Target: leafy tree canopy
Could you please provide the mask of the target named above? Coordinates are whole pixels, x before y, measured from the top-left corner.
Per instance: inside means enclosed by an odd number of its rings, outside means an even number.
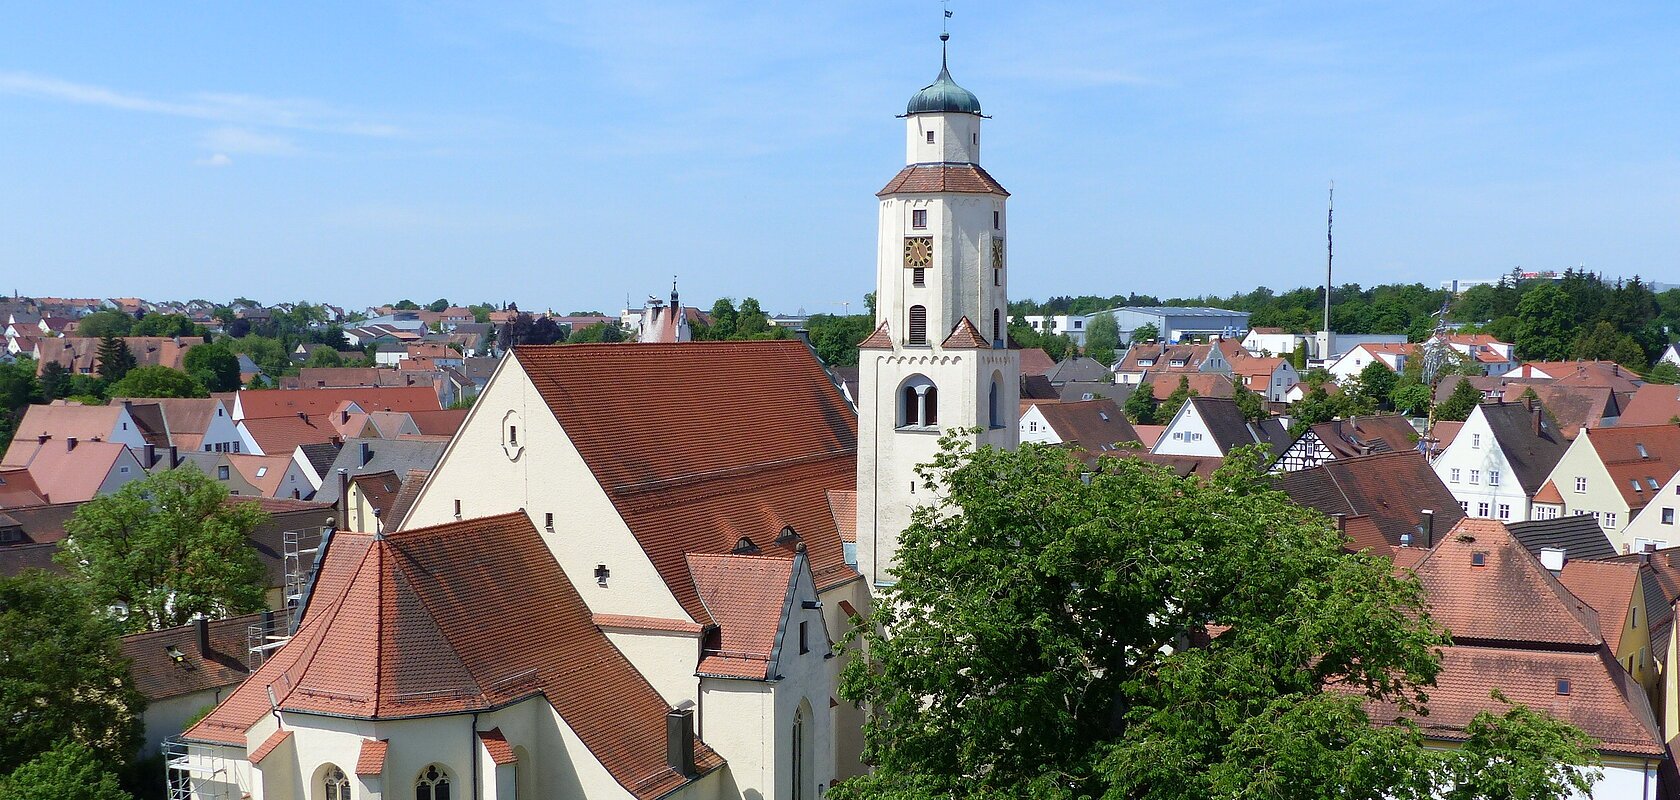
[[[183,365],[188,373],[194,376],[209,392],[223,392],[237,390],[240,386],[240,370],[237,356],[223,343],[214,343],[194,347],[188,350],[183,359]]]
[[[1435,414],[1437,419],[1451,421],[1465,421],[1483,399],[1482,392],[1466,379],[1459,379],[1447,399],[1436,407]]]
[[[186,373],[168,367],[155,365],[133,368],[121,379],[109,385],[107,392],[113,397],[144,398],[177,398],[208,397],[206,389],[198,379]]]
[[[107,310],[85,315],[76,322],[76,336],[91,338],[103,338],[108,336],[123,337],[130,336],[136,321],[132,316],[116,310]]]
[[[1112,365],[1116,358],[1116,351],[1121,344],[1118,324],[1113,314],[1099,313],[1092,317],[1086,327],[1085,344],[1087,355],[1107,365]]]
[[[1157,424],[1157,402],[1154,396],[1152,382],[1144,381],[1137,385],[1124,404],[1123,410],[1132,424]]]
[[[1674,363],[1666,361],[1659,361],[1650,371],[1645,378],[1648,383],[1663,384],[1673,384],[1680,383],[1680,370]]]
[[[972,450],[952,438],[921,477],[942,503],[919,508],[903,536],[892,594],[853,635],[866,641],[866,654],[844,668],[841,693],[871,708],[864,754],[875,770],[838,786],[836,798],[1080,798],[1186,800],[1253,798],[1560,798],[1589,784],[1592,772],[1562,765],[1593,764],[1595,754],[1580,731],[1527,709],[1497,706],[1470,725],[1471,745],[1455,750],[1427,747],[1415,726],[1374,727],[1365,710],[1366,700],[1390,702],[1415,719],[1440,668],[1436,651],[1448,638],[1426,615],[1422,588],[1376,555],[1343,553],[1341,538],[1325,518],[1268,488],[1257,449],[1244,450],[1210,479],[1184,478],[1137,459],[1107,458],[1086,484],[1081,463],[1059,448],[1027,444],[1016,451]]]
[[[93,602],[101,608],[120,604],[129,610],[124,625],[130,631],[153,630],[186,624],[198,613],[217,619],[263,608],[263,569],[247,537],[267,515],[251,503],[227,504],[227,490],[191,466],[156,473],[79,507],[66,525],[68,535],[54,560],[83,581]]]
[[[0,780],[0,798],[27,798],[31,800],[132,800],[132,796],[121,788],[117,775],[88,747],[73,740],[64,740]]]
[[[33,569],[13,578],[0,578],[0,719],[0,776],[50,751],[65,738],[107,754],[131,754],[140,744],[140,713],[145,701],[132,687],[126,662],[119,649],[116,626],[97,613],[84,592],[70,579]]]

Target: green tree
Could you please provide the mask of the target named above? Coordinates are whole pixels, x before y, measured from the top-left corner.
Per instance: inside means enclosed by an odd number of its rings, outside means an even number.
[[[140,715],[145,702],[132,686],[127,664],[120,651],[116,626],[97,613],[84,592],[70,579],[33,569],[11,578],[0,578],[0,719],[0,775],[9,774],[67,738],[105,754],[133,754],[140,744]]]
[[[1129,343],[1133,345],[1143,342],[1161,339],[1161,333],[1158,327],[1153,323],[1145,323],[1132,331]]]
[[[1176,388],[1163,400],[1159,404],[1155,410],[1155,418],[1158,424],[1168,424],[1177,414],[1185,402],[1191,397],[1196,396],[1197,392],[1189,387],[1187,376],[1180,374]]]
[[[240,388],[240,372],[238,358],[225,344],[219,342],[192,347],[184,354],[183,365],[187,372],[200,382],[208,392],[228,392]]]
[[[1125,403],[1123,409],[1130,422],[1134,424],[1157,424],[1157,402],[1154,396],[1152,384],[1146,380],[1137,385]]]
[[[755,298],[747,297],[741,303],[735,319],[734,334],[729,338],[742,339],[750,339],[769,338],[771,326],[767,315],[761,308],[759,301]]]
[[[1239,410],[1247,421],[1256,422],[1265,419],[1268,415],[1266,411],[1263,398],[1257,393],[1239,384],[1234,387],[1233,398]]]
[[[1117,321],[1112,313],[1098,313],[1091,317],[1086,327],[1085,342],[1085,350],[1088,355],[1106,365],[1112,365],[1116,357],[1116,351],[1120,344],[1120,335]]]
[[[147,314],[139,319],[130,330],[130,336],[184,337],[204,335],[204,329],[183,315],[175,314]]]
[[[1437,420],[1464,421],[1483,399],[1482,392],[1467,379],[1460,379],[1446,400],[1437,405],[1435,415]]]
[[[153,630],[186,624],[197,613],[217,618],[255,611],[264,607],[263,569],[247,536],[267,516],[252,503],[226,504],[227,490],[193,467],[158,472],[79,507],[65,526],[68,535],[54,560],[84,582],[90,596],[101,608],[119,604],[129,608],[124,627],[134,631]]]
[[[104,338],[108,336],[122,337],[129,336],[135,324],[135,318],[120,311],[108,310],[89,314],[79,319],[76,324],[76,336],[90,338]]]
[[[327,368],[343,366],[343,357],[335,350],[328,347],[321,347],[311,351],[303,366],[314,368],[326,367]]]
[[[1358,376],[1359,392],[1360,396],[1367,399],[1377,406],[1389,406],[1392,393],[1400,377],[1391,369],[1379,360],[1374,360],[1363,368]]]
[[[27,798],[31,800],[131,800],[132,796],[121,788],[117,775],[86,745],[66,739],[0,779],[0,798]]]
[[[1649,372],[1646,376],[1646,382],[1656,384],[1673,384],[1680,383],[1680,370],[1674,363],[1667,361],[1659,361]]]
[[[859,359],[858,344],[870,335],[873,329],[873,317],[869,315],[854,315],[840,316],[820,314],[809,318],[807,325],[811,342],[819,357],[829,366],[848,367],[857,366]]]
[[[874,769],[837,787],[835,798],[1102,798],[1151,800],[1474,797],[1560,798],[1591,783],[1591,773],[1574,765],[1595,762],[1589,743],[1575,728],[1524,709],[1479,715],[1469,728],[1474,746],[1451,750],[1428,747],[1417,726],[1373,726],[1365,703],[1393,703],[1409,719],[1420,717],[1448,637],[1426,616],[1423,589],[1380,556],[1342,552],[1343,539],[1325,518],[1268,488],[1257,447],[1238,454],[1207,481],[1134,459],[1104,458],[1094,473],[1060,448],[1028,444],[1016,450],[970,450],[953,438],[921,476],[943,501],[917,510],[902,537],[892,593],[852,635],[867,646],[844,670],[840,694],[869,708],[864,756]],[[1216,624],[1229,627],[1203,646],[1185,646],[1184,635]]]
[[[737,313],[733,300],[729,298],[719,298],[714,304],[710,312],[711,323],[707,329],[704,339],[721,340],[735,338]]]
[[[139,398],[182,398],[207,397],[208,393],[202,383],[191,375],[165,366],[145,366],[132,369],[122,379],[110,384],[107,390],[110,397]]]
[[[253,334],[229,342],[230,348],[235,354],[245,354],[257,365],[260,370],[270,376],[277,377],[284,375],[292,366],[289,353],[283,342],[274,338]]]
[[[1430,389],[1414,379],[1410,380],[1402,379],[1394,388],[1390,395],[1390,404],[1398,412],[1413,416],[1426,416],[1433,401]]]
[[[573,332],[564,339],[565,343],[612,343],[624,341],[625,335],[622,329],[617,325],[602,323],[595,323]]]
[[[1344,409],[1345,395],[1331,395],[1322,384],[1310,388],[1301,399],[1289,405],[1289,413],[1293,420],[1290,430],[1292,434],[1299,435],[1312,425],[1332,420],[1341,415]]]
[[[450,307],[449,299],[441,298],[434,301],[427,306],[427,310],[434,312],[441,312]]]
[[[137,360],[123,339],[108,334],[102,338],[97,350],[97,372],[102,379],[108,382],[120,381],[137,364]]]
[[[403,299],[393,305],[393,310],[412,311],[416,311],[420,309],[419,305],[409,299]]]
[[[1526,293],[1516,307],[1515,346],[1521,358],[1531,360],[1560,360],[1566,358],[1571,345],[1576,309],[1573,299],[1560,287],[1549,282],[1540,284]]]
[[[52,361],[43,365],[39,379],[40,391],[43,400],[48,401],[68,397],[71,392],[71,374],[60,362]]]
[[[1632,336],[1620,332],[1610,321],[1601,321],[1589,329],[1582,329],[1577,333],[1570,353],[1575,359],[1598,360],[1609,360],[1636,370],[1643,369],[1648,362],[1644,350]]]

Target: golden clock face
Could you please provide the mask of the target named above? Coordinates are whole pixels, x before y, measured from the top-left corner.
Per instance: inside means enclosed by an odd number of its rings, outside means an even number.
[[[1003,269],[1005,258],[1004,260],[1005,247],[1004,240],[995,238],[992,241],[992,265],[994,269]]]
[[[925,267],[931,264],[933,253],[932,237],[924,236],[916,236],[912,237],[906,237],[904,254],[905,266],[914,268]]]

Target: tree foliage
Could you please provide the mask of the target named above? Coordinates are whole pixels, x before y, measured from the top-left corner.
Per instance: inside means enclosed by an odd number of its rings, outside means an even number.
[[[1457,421],[1466,420],[1476,407],[1484,399],[1482,392],[1466,379],[1459,379],[1447,399],[1436,406],[1435,415],[1438,420]]]
[[[227,504],[227,490],[191,466],[156,473],[79,507],[65,526],[68,535],[54,560],[84,582],[89,595],[100,608],[121,604],[129,610],[124,625],[130,631],[153,630],[186,624],[198,613],[217,618],[256,611],[263,607],[263,569],[247,537],[267,516],[254,503]]]
[[[140,742],[140,715],[145,701],[132,687],[127,665],[119,649],[116,626],[97,613],[84,592],[70,579],[33,569],[13,578],[0,578],[0,715],[7,723],[0,726],[0,775],[8,774],[67,739],[119,759],[136,750]]]
[[[1680,368],[1670,361],[1660,361],[1649,371],[1645,379],[1647,383],[1670,385],[1680,383]]]
[[[1190,397],[1197,396],[1198,393],[1190,388],[1187,376],[1180,374],[1176,388],[1156,407],[1154,416],[1158,424],[1168,424],[1176,416],[1183,405]]]
[[[1326,519],[1268,488],[1257,448],[1242,452],[1206,481],[1133,459],[1106,458],[1086,483],[1082,465],[1058,448],[1028,444],[1015,451],[972,449],[953,438],[921,475],[942,503],[919,508],[901,540],[895,586],[870,621],[853,632],[867,647],[843,672],[841,695],[869,707],[864,757],[875,769],[836,788],[836,798],[1149,798],[1153,800],[1358,798],[1495,797],[1559,798],[1591,773],[1558,765],[1591,764],[1595,756],[1578,730],[1526,710],[1480,716],[1470,732],[1476,745],[1455,750],[1427,748],[1417,727],[1374,727],[1365,710],[1367,700],[1396,704],[1409,719],[1421,715],[1447,637],[1425,613],[1422,589],[1378,556],[1342,552],[1342,539]]]
[[[138,362],[124,339],[108,334],[102,338],[97,350],[97,371],[102,380],[114,382],[121,380]]]
[[[1238,383],[1234,388],[1233,399],[1238,409],[1246,420],[1252,422],[1258,422],[1269,416],[1265,410],[1264,399],[1257,393]]]
[[[1099,313],[1091,317],[1086,329],[1085,346],[1087,355],[1107,365],[1112,365],[1116,358],[1116,351],[1121,344],[1118,322],[1112,313]]]
[[[186,371],[202,384],[208,392],[224,392],[237,390],[240,386],[240,370],[237,356],[223,343],[212,343],[189,348],[183,358],[183,365]]]
[[[144,398],[191,398],[208,396],[206,389],[196,378],[183,372],[163,366],[154,366],[135,367],[127,373],[125,377],[111,384],[107,390],[111,397]]]
[[[116,310],[106,310],[92,313],[82,317],[76,322],[76,336],[89,338],[122,337],[130,336],[136,321],[132,316]]]
[[[1124,404],[1123,410],[1132,424],[1157,424],[1157,412],[1158,404],[1154,396],[1152,382],[1144,381],[1137,385]]]
[[[7,776],[0,777],[0,798],[27,798],[31,800],[131,800],[132,796],[121,788],[117,775],[92,749],[73,740],[66,739],[59,742],[51,749],[24,764]]]
[[[1530,360],[1560,360],[1566,358],[1571,345],[1575,314],[1575,303],[1563,289],[1553,285],[1547,284],[1535,288],[1523,296],[1516,309],[1515,346],[1520,357]]]

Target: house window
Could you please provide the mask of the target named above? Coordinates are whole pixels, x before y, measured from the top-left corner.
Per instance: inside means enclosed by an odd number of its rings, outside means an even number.
[[[1498,518],[1502,520],[1510,520],[1510,505],[1502,503],[1498,505]]]
[[[232,443],[232,452],[236,453],[241,453],[241,443],[236,441]]]
[[[547,512],[545,515],[545,530],[552,532],[554,531],[554,516],[552,512]]]
[[[217,466],[217,479],[225,481],[229,479],[229,466]]]
[[[1670,525],[1674,524],[1675,511],[1674,508],[1666,507],[1661,510],[1661,524]]]
[[[1479,502],[1477,509],[1477,516],[1483,518],[1489,517],[1489,502]]]
[[[935,131],[930,130],[925,133],[926,142],[931,144],[935,142]]]
[[[329,769],[323,777],[323,795],[326,800],[351,800],[350,783],[345,773],[335,765],[329,765]]]
[[[927,311],[924,305],[912,305],[909,310],[908,343],[915,345],[927,345]]]
[[[1489,470],[1488,475],[1488,486],[1500,486],[1500,470]]]
[[[209,444],[204,444],[203,448],[205,452],[211,452],[213,445]]]
[[[796,712],[792,730],[791,743],[791,774],[793,793],[793,800],[807,800],[808,796],[805,790],[808,768],[806,764],[805,733],[807,725],[805,709],[803,705]]]
[[[455,519],[460,519],[462,516],[462,505],[460,499],[455,499],[453,503],[453,511]]]
[[[808,621],[801,621],[799,624],[799,651],[801,655],[809,653],[808,630]]]
[[[1575,477],[1575,487],[1574,491],[1577,493],[1585,493],[1587,489],[1587,479],[1584,477]]]
[[[1469,483],[1473,485],[1479,485],[1480,481],[1480,471],[1476,469],[1471,469],[1469,472]]]
[[[1614,512],[1604,512],[1603,519],[1605,527],[1609,529],[1613,529],[1617,527],[1618,518],[1618,514]]]
[[[508,431],[509,445],[518,446],[518,431],[516,425],[510,425]]]
[[[1001,286],[1001,269],[994,268],[994,286]]]
[[[912,227],[915,229],[925,229],[927,226],[927,211],[924,209],[917,209],[912,211]]]
[[[1479,433],[1477,434],[1472,434],[1471,445],[1473,449],[1480,449],[1480,443],[1481,437]]]
[[[978,136],[977,132],[971,134],[971,138],[972,144],[977,145],[978,141]]]
[[[451,778],[446,769],[436,764],[431,764],[421,772],[415,783],[415,800],[451,800]]]
[[[119,473],[126,474],[131,470],[127,465],[119,467]]]
[[[935,385],[925,377],[919,375],[911,378],[904,385],[900,393],[901,401],[899,413],[899,427],[930,427],[937,424],[937,390]]]

